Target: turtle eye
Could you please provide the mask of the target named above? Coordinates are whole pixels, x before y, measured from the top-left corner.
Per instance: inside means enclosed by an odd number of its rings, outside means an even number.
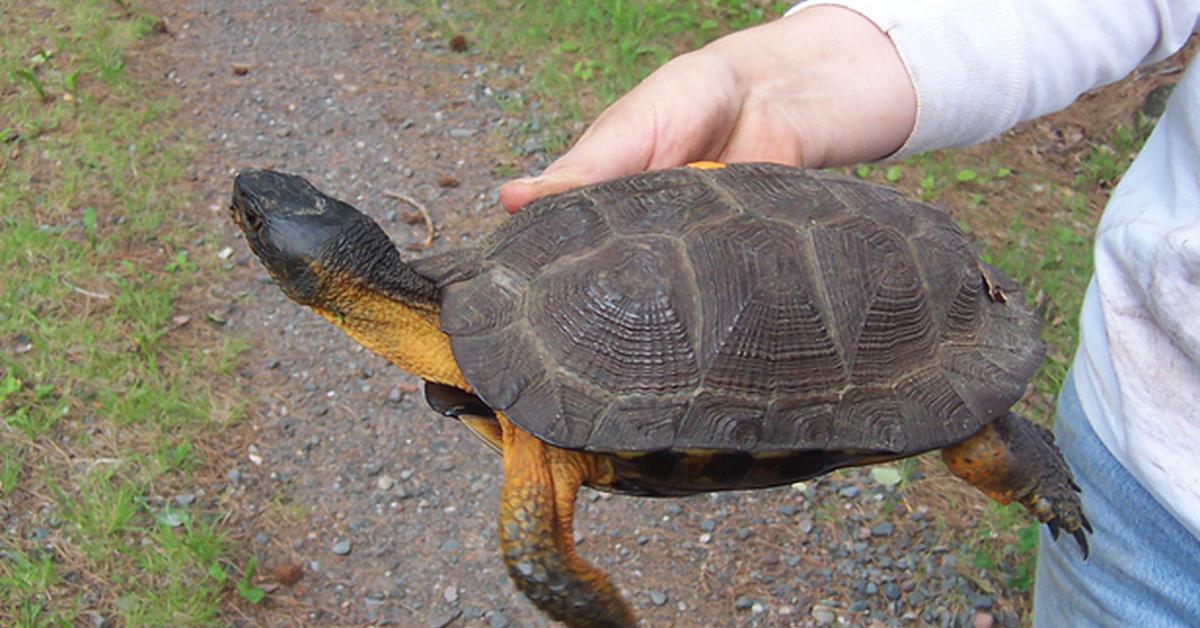
[[[243,220],[246,227],[255,232],[260,231],[263,225],[262,217],[260,213],[251,207],[247,207],[242,210]]]

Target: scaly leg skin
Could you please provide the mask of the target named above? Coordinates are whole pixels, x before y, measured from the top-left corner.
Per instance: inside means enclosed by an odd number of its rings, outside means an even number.
[[[606,575],[576,556],[573,539],[573,517],[576,494],[582,483],[594,479],[603,472],[594,456],[555,448],[540,441],[501,418],[505,480],[500,504],[499,525],[501,547],[508,572],[516,587],[547,615],[572,627],[622,628],[636,626],[636,617]]]
[[[953,473],[1003,505],[1017,500],[1042,522],[1047,524],[1055,540],[1061,528],[1073,535],[1081,548],[1085,559],[1088,555],[1087,533],[1092,533],[1092,528],[1083,512],[1079,498],[1079,489],[1049,431],[1010,412],[986,426],[975,435],[961,443],[942,450],[942,457]]]

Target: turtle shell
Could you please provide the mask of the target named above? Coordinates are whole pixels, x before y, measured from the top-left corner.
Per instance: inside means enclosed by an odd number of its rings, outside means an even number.
[[[805,450],[916,453],[966,439],[1018,400],[1043,357],[1036,318],[1024,308],[1013,282],[978,260],[967,238],[944,212],[886,188],[832,174],[768,164],[737,164],[710,170],[683,168],[639,174],[539,200],[505,224],[479,247],[442,268],[442,329],[451,336],[456,361],[478,396],[521,428],[556,446],[608,453],[695,450],[760,453]]]

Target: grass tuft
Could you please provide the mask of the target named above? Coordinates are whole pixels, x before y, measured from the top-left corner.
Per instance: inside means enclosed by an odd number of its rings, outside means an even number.
[[[202,325],[189,325],[189,295],[217,268],[193,260],[214,259],[200,233],[180,219],[188,193],[180,182],[189,151],[171,124],[172,103],[153,97],[126,70],[140,38],[156,30],[157,20],[112,2],[42,0],[5,6],[6,35],[0,39],[0,75],[11,79],[0,108],[3,141],[0,171],[0,371],[0,615],[19,626],[68,625],[104,620],[127,625],[215,625],[219,606],[233,588],[208,575],[213,564],[236,565],[233,547],[217,524],[216,499],[173,510],[164,495],[203,487],[206,468],[195,449],[236,415],[217,391],[228,385],[240,344]]]

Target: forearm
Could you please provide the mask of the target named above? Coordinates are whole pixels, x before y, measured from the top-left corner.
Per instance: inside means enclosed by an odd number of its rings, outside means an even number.
[[[910,153],[950,145],[967,145],[991,138],[1018,123],[1065,107],[1085,91],[1119,79],[1141,64],[1160,60],[1180,48],[1195,28],[1200,2],[1170,2],[1166,0],[994,0],[820,0],[793,8],[792,16],[834,5],[861,13],[889,35],[910,74],[917,100],[916,123],[901,152]]]

